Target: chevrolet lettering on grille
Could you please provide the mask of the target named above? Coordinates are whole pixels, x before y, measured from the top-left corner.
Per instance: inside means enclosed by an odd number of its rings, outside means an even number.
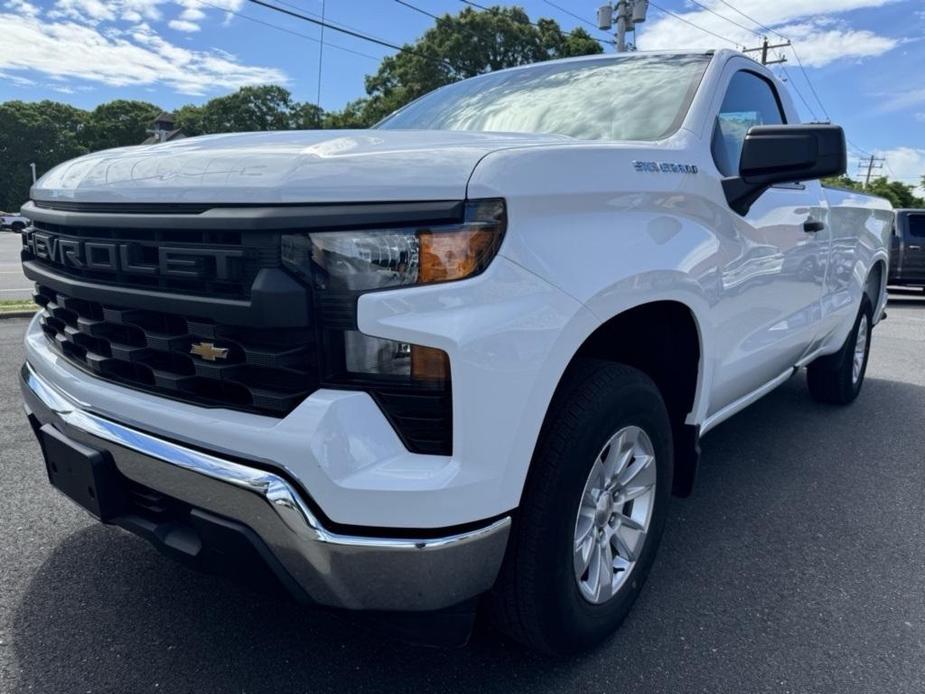
[[[59,266],[99,272],[122,273],[179,278],[228,280],[233,279],[235,265],[231,260],[244,257],[241,249],[188,248],[136,242],[115,242],[100,240],[83,240],[60,237],[46,232],[32,231],[27,234],[24,244],[36,258]]]

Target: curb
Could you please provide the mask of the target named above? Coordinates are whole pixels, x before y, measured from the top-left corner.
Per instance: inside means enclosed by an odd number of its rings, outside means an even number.
[[[0,312],[0,320],[6,319],[19,318],[30,318],[35,315],[36,311],[28,310],[26,311],[18,311]]]

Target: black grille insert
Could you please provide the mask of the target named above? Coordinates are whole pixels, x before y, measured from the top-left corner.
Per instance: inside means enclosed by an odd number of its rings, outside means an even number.
[[[42,307],[41,326],[54,348],[70,361],[101,378],[192,403],[233,408],[280,417],[287,414],[318,387],[318,371],[313,330],[296,328],[252,329],[221,325],[200,319],[171,314],[112,306],[66,296],[47,287],[37,286],[34,300]],[[205,356],[193,354],[194,347]]]

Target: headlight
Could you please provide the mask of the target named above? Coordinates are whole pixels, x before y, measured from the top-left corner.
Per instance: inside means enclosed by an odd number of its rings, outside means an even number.
[[[421,453],[452,454],[452,409],[449,355],[439,349],[366,335],[357,330],[356,311],[359,295],[371,291],[458,280],[476,275],[485,269],[498,252],[507,223],[503,199],[466,202],[462,219],[457,223],[357,230],[325,230],[284,234],[280,242],[283,265],[312,287],[317,318],[322,386],[366,390],[380,406],[410,450]]]
[[[282,258],[286,267],[308,280],[318,290],[364,291],[461,279],[480,273],[497,253],[505,228],[505,208],[502,200],[473,201],[466,205],[464,221],[454,225],[354,231],[322,231],[283,235],[282,240]]]

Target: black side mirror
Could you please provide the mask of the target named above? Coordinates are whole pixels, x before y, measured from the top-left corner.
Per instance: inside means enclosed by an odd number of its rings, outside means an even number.
[[[731,208],[743,216],[766,189],[775,184],[818,179],[824,177],[842,175],[847,169],[847,155],[844,132],[840,126],[830,125],[777,125],[751,127],[746,134],[741,154],[738,176],[728,177],[723,180],[724,193]]]

